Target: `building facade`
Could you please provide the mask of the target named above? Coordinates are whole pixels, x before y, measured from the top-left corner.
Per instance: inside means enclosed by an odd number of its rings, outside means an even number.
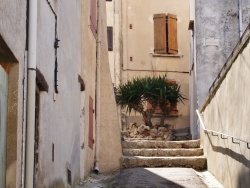
[[[129,80],[136,77],[166,75],[170,79],[181,85],[181,91],[188,99],[189,97],[189,42],[188,21],[189,9],[189,5],[187,1],[164,1],[160,0],[154,1],[135,1],[126,0],[122,1],[107,1],[106,4],[108,13],[107,20],[113,28],[113,42],[114,50],[109,54],[111,67],[114,66],[113,71],[113,82],[116,87],[120,83],[125,83]],[[175,129],[189,129],[189,102],[187,101],[183,104],[178,102],[178,113],[177,117],[171,117],[167,120],[173,125]],[[135,122],[140,125],[142,121],[141,115],[133,112],[129,115],[121,111],[121,116],[123,127]],[[154,124],[160,119],[154,116]],[[121,15],[116,14],[120,11]],[[143,9],[141,6],[143,3]]]
[[[109,69],[107,39],[105,2],[95,0],[67,2],[50,0],[40,1],[29,1],[29,7],[27,2],[4,1],[0,3],[1,12],[0,43],[1,87],[1,99],[1,147],[1,155],[4,159],[1,163],[1,187],[44,187],[65,187],[76,185],[80,179],[87,177],[94,168],[102,173],[120,168],[121,147],[120,142],[120,131],[118,123],[117,112],[113,110],[112,114],[107,108],[115,109],[115,101]]]

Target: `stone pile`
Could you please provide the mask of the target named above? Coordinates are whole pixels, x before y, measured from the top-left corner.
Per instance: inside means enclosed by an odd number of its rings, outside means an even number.
[[[135,123],[131,123],[127,128],[126,133],[123,134],[123,137],[126,138],[142,138],[147,139],[166,140],[171,140],[172,138],[172,127],[171,125],[167,125],[163,127],[158,127],[157,125],[151,128],[148,126],[141,124],[143,125],[138,125]]]

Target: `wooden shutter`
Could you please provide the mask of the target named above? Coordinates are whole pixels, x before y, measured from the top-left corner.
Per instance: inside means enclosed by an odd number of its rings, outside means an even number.
[[[177,54],[178,52],[177,35],[177,19],[176,15],[171,14],[167,14],[167,40],[168,46],[167,53],[172,54]]]
[[[167,53],[167,39],[166,32],[167,34],[166,27],[166,14],[154,14],[154,48],[154,53],[160,54],[164,54]]]
[[[107,27],[107,32],[108,46],[108,51],[113,51],[113,27]]]
[[[96,38],[97,34],[97,13],[96,8],[97,10],[97,4],[96,0],[91,0],[90,13],[90,27],[95,38]]]
[[[94,113],[93,104],[93,100],[90,96],[89,98],[89,140],[88,144],[89,142],[89,146],[92,150],[93,148],[94,141],[93,128],[94,128],[93,125],[93,116],[94,118],[93,113]]]

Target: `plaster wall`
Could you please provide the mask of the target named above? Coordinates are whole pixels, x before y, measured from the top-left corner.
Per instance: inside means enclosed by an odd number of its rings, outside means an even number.
[[[97,75],[98,84],[97,99],[98,97],[97,122],[98,120],[97,127],[98,125],[97,138],[98,149],[97,151],[99,162],[100,168],[100,172],[106,172],[119,169],[120,167],[120,160],[122,155],[120,130],[114,92],[111,78],[110,74],[107,43],[106,36],[107,36],[106,29],[106,11],[104,8],[100,8],[99,11],[99,35],[100,42],[99,49],[100,54],[98,66],[98,77]],[[101,7],[105,7],[105,1],[99,1]]]
[[[38,171],[36,175],[36,183],[37,187],[46,187],[67,186],[68,182],[68,175],[67,171],[71,170],[71,177],[72,185],[77,184],[80,177],[80,164],[81,142],[80,144],[81,132],[80,114],[82,109],[81,102],[81,96],[80,85],[78,81],[78,75],[80,74],[81,60],[81,0],[71,2],[51,1],[51,6],[45,1],[38,1],[38,30],[37,37],[37,67],[43,75],[49,87],[48,93],[41,91],[40,96],[39,126]],[[60,41],[57,52],[58,70],[58,86],[59,94],[55,93],[54,83],[55,55],[54,43],[55,39],[55,25],[57,20],[57,33]],[[52,147],[54,143],[54,162]],[[51,8],[52,8],[57,16],[56,21],[55,16]]]
[[[11,54],[7,59],[3,59],[0,56],[0,64],[4,66],[6,71],[8,74],[10,79],[9,80],[10,91],[12,92],[8,102],[8,116],[9,121],[7,123],[8,125],[7,130],[8,132],[7,139],[7,155],[6,184],[7,187],[17,187],[21,185],[21,167],[22,157],[21,153],[22,149],[22,121],[23,87],[22,83],[23,75],[24,58],[26,38],[26,2],[18,2],[14,0],[2,0],[0,3],[0,16],[1,20],[0,25],[0,34],[7,46]],[[6,53],[3,43],[0,42],[1,55]]]
[[[195,23],[195,27],[196,47],[197,51],[196,56],[197,60],[196,65],[197,69],[196,70],[197,100],[198,106],[201,106],[205,99],[208,93],[209,88],[213,82],[221,68],[225,62],[232,51],[234,47],[238,41],[240,36],[239,31],[239,8],[238,1],[216,0],[207,1],[203,0],[195,0],[195,12],[196,18]],[[242,0],[243,29],[244,31],[249,22],[249,14],[250,16],[249,7],[249,0]],[[205,45],[205,38],[214,38],[218,41],[218,45]]]
[[[121,81],[121,66],[120,59],[122,55],[121,54],[121,7],[121,1],[119,0],[115,1],[106,1],[107,24],[107,26],[112,26],[113,28],[113,51],[110,51],[108,52],[109,56],[109,63],[112,82],[115,85],[113,86],[118,86]]]
[[[189,91],[190,99],[189,97],[190,111],[190,130],[192,137],[192,139],[196,139],[200,137],[199,131],[199,127],[197,123],[197,117],[196,110],[198,107],[197,102],[196,83],[196,32],[194,32],[195,24],[196,26],[195,13],[195,0],[189,0],[189,4],[190,12],[189,17],[190,21],[189,25],[193,23],[193,28],[191,27],[189,28],[190,32],[190,37],[189,35],[190,41],[190,53],[189,68],[190,70],[189,75],[190,73],[189,78],[190,83],[189,86]]]
[[[114,20],[115,22],[114,11],[115,11],[114,8],[115,2],[113,1],[107,1],[106,4],[107,23],[108,28],[109,27],[113,27],[113,48],[114,46],[115,47],[114,43],[115,39],[114,38],[115,29],[114,27],[115,25]],[[114,59],[115,55],[114,53],[114,47],[113,50],[113,51],[109,51],[108,53],[109,57],[108,56],[109,60],[109,64],[110,70],[112,81],[113,84],[115,81],[115,68],[114,61],[115,63]]]
[[[217,91],[210,94],[213,96],[208,104],[204,107],[203,114],[204,123],[207,129],[209,129],[224,133],[243,140],[250,142],[249,114],[250,112],[249,108],[250,104],[249,96],[250,62],[249,63],[250,55],[249,33],[248,36],[248,41],[239,54]],[[211,134],[205,134],[201,129],[201,137],[202,145],[204,149],[204,153],[207,157],[208,170],[225,186],[223,187],[233,188],[237,187],[241,188],[250,187],[250,150],[245,142],[234,140],[233,141],[238,143],[233,143],[231,138],[222,139],[220,135],[216,136],[212,136]]]
[[[145,1],[141,0],[134,1],[130,0],[124,0],[122,3],[122,62],[121,60],[122,82],[124,83],[128,80],[139,76],[167,75],[168,78],[176,80],[181,86],[181,90],[184,95],[189,98],[189,34],[188,28],[189,18],[189,2],[184,0],[177,1],[149,0]],[[160,56],[154,54],[154,28],[153,15],[158,13],[169,13],[177,15],[177,29],[178,51],[178,56],[173,57],[166,55]],[[180,103],[178,106],[179,113],[181,116],[177,118],[176,128],[180,128],[189,127],[189,103],[187,100],[184,105]],[[127,122],[135,121],[140,124],[142,123],[142,118],[138,113],[134,116],[133,113],[127,118]],[[129,121],[129,117],[134,118]],[[131,24],[132,29],[129,28]],[[136,116],[138,120],[135,120]]]
[[[80,70],[81,70],[81,75],[85,83],[85,89],[84,93],[85,97],[84,102],[85,106],[82,110],[82,112],[85,116],[85,119],[83,123],[84,133],[84,142],[82,143],[84,146],[84,153],[82,157],[84,157],[84,177],[86,177],[92,172],[94,165],[95,155],[96,139],[94,144],[94,148],[92,149],[88,146],[89,138],[89,97],[93,98],[94,104],[94,116],[95,118],[96,108],[95,104],[96,102],[95,96],[96,88],[96,62],[97,64],[96,56],[97,42],[90,28],[90,0],[82,2],[82,13],[81,11],[82,19],[82,23],[81,27],[82,35],[81,43],[82,47],[82,62]],[[96,128],[94,128],[94,139],[95,137]],[[94,127],[95,127],[96,122],[94,117]]]

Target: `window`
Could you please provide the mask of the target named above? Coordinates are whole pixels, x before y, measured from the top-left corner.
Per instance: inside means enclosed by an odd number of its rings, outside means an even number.
[[[154,14],[154,53],[159,54],[178,54],[177,32],[177,16],[172,14]]]
[[[97,10],[97,4],[96,0],[91,0],[90,11],[90,27],[93,34],[96,39],[97,33],[97,13],[96,8]]]
[[[108,46],[108,51],[113,51],[113,27],[107,27],[107,32]]]

